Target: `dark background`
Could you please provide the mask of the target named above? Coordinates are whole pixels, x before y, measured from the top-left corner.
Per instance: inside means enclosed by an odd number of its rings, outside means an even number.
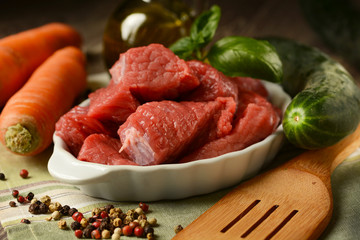
[[[90,60],[98,61],[90,66],[90,72],[94,72],[103,71],[103,64],[97,64],[102,59],[96,59],[101,55],[102,47],[102,36],[107,19],[121,0],[61,0],[43,1],[35,0],[31,1],[27,0],[0,0],[0,37],[42,25],[49,22],[58,21],[70,24],[78,30],[82,35],[84,39],[84,51],[90,56]],[[339,56],[335,54],[325,47],[322,41],[306,21],[297,0],[217,0],[209,0],[206,5],[210,6],[215,3],[221,7],[222,11],[222,16],[217,33],[216,38],[220,38],[227,35],[238,35],[254,37],[265,36],[281,36],[293,39],[319,48],[325,52],[331,55],[345,65],[346,68],[358,79],[359,73],[354,67],[350,65]],[[188,0],[184,1],[192,5],[194,1]]]

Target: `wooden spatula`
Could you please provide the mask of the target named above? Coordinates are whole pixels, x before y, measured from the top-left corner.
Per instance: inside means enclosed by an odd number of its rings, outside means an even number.
[[[360,146],[360,125],[355,132],[333,146],[318,150],[307,151],[286,163],[278,167],[245,182],[230,192],[188,226],[174,236],[173,240],[207,240],[224,239],[229,240],[234,239],[273,240],[277,239],[296,240],[315,239],[319,237],[329,222],[332,214],[333,205],[330,176],[334,169],[345,159]]]

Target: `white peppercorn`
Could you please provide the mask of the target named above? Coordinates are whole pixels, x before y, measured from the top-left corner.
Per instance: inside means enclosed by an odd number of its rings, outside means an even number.
[[[48,206],[49,206],[51,202],[51,198],[47,195],[43,196],[40,198],[40,201]]]
[[[65,220],[61,220],[59,221],[58,222],[58,226],[59,228],[65,230],[63,229],[67,229],[67,225]]]
[[[116,233],[114,233],[111,237],[112,240],[119,240],[121,235]]]
[[[87,219],[86,218],[82,218],[80,222],[80,225],[84,228],[89,224]]]
[[[148,240],[153,240],[154,238],[154,234],[152,233],[147,233],[147,235],[146,236]]]
[[[119,218],[115,218],[113,221],[113,225],[116,227],[120,227],[122,224],[122,220]]]
[[[116,227],[114,230],[114,234],[118,234],[121,235],[122,231],[120,227]]]
[[[59,220],[61,217],[61,215],[59,211],[54,211],[51,216],[54,220]]]
[[[139,225],[143,228],[148,225],[149,225],[148,221],[144,219],[143,219],[139,221]]]
[[[140,215],[144,214],[144,211],[139,207],[135,209],[135,212],[139,214]]]
[[[49,206],[49,210],[50,212],[59,211],[62,207],[62,205],[58,202],[54,202],[56,203],[50,203]]]
[[[101,231],[101,235],[102,239],[109,239],[111,235],[109,230],[105,229]]]
[[[151,218],[150,218],[147,220],[148,222],[151,226],[155,226],[157,223],[157,219],[153,217]]]

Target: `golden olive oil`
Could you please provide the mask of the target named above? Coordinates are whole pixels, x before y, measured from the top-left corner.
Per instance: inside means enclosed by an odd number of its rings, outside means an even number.
[[[178,39],[189,34],[189,29],[193,19],[190,8],[186,4],[179,0],[126,0],[120,4],[109,18],[103,36],[103,51],[106,67],[110,68],[115,62],[119,58],[119,54],[133,47],[145,46],[151,43],[160,43],[168,47]]]

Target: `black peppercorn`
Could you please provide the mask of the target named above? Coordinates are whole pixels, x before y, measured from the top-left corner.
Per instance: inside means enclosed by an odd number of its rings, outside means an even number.
[[[108,217],[104,217],[106,218],[101,219],[101,223],[102,222],[110,223],[110,218]]]
[[[144,227],[144,230],[145,234],[152,233],[154,233],[154,230],[151,226],[147,225]]]
[[[106,229],[109,229],[109,223],[105,221],[104,221],[102,222],[101,223],[99,229],[100,230],[102,231]]]
[[[110,205],[105,206],[105,210],[108,214],[110,211],[110,209],[114,208],[114,205],[108,204]]]
[[[125,219],[127,215],[125,214],[127,213],[123,213],[123,212],[119,214],[119,218],[123,220]]]
[[[75,221],[71,223],[71,229],[75,231],[76,230],[80,229],[81,228],[81,224],[79,222]]]
[[[34,193],[30,192],[26,195],[28,196],[26,197],[28,201],[31,201],[34,197]]]
[[[35,203],[30,204],[28,211],[33,214],[38,214],[42,213],[40,211],[40,204],[37,203],[39,202],[35,202]]]
[[[0,180],[5,180],[5,174],[4,173],[0,173]]]
[[[49,207],[44,203],[41,202],[39,206],[39,209],[41,214],[45,214],[49,211]]]
[[[107,230],[111,231],[109,232],[112,233],[113,233],[115,229],[115,226],[112,224],[108,224],[108,226]]]
[[[68,205],[66,205],[62,206],[62,208],[58,211],[64,216],[68,216],[68,215],[72,216],[69,214],[70,208]]]
[[[30,220],[26,219],[22,219],[21,222],[21,223],[30,224],[31,223]]]
[[[93,225],[89,225],[83,230],[83,234],[85,238],[90,238],[92,237],[91,234],[92,231],[96,229],[95,228]]]
[[[79,211],[75,208],[70,208],[69,206],[65,205],[64,208],[65,206],[69,207],[69,208],[66,215],[72,216],[75,212],[77,212]]]
[[[137,219],[139,216],[140,215],[136,212],[134,212],[133,216],[132,214],[133,219]]]
[[[176,225],[178,226],[175,226],[174,230],[176,234],[180,232],[182,229],[183,231],[183,227],[180,225]]]
[[[89,217],[88,222],[91,223],[95,222],[97,220],[97,216],[95,215],[96,216]]]

